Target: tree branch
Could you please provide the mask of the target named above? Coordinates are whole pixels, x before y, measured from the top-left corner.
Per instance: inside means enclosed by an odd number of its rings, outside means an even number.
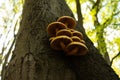
[[[81,10],[81,5],[79,1],[80,0],[76,0],[76,6],[77,10],[78,22],[80,22],[80,23],[83,27],[83,18]]]
[[[97,8],[100,3],[100,0],[97,0],[95,4],[94,4],[92,8],[93,10],[96,6]]]
[[[116,58],[120,55],[120,51],[118,54],[113,57],[110,63],[110,66],[112,66],[112,64],[115,58]]]
[[[99,10],[100,4],[100,0],[97,0],[95,4],[93,5],[92,10],[95,9],[96,11],[95,15],[96,19],[94,22],[95,26],[98,25],[100,25],[100,23],[99,23],[97,15],[100,9]]]

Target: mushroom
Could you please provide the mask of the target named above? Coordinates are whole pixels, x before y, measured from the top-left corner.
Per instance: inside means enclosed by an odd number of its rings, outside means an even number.
[[[67,36],[71,37],[72,35],[71,31],[67,29],[63,29],[59,30],[56,34],[56,36],[66,35]]]
[[[70,29],[71,32],[77,31],[74,29]]]
[[[50,43],[55,37],[50,37],[49,39]]]
[[[50,44],[53,49],[58,50],[64,50],[67,45],[72,42],[72,39],[70,37],[66,36],[62,35],[64,36],[57,36],[54,38],[52,40]]]
[[[74,42],[80,42],[84,44],[85,44],[85,41],[76,36],[72,36],[71,38],[73,41]]]
[[[79,41],[84,44],[85,44],[85,41],[83,40]]]
[[[55,36],[57,31],[61,30],[62,29],[66,29],[68,27],[66,25],[60,22],[53,22],[49,24],[47,28],[47,31],[50,36]]]
[[[68,28],[73,29],[75,28],[76,24],[76,23],[75,19],[69,16],[63,16],[59,18],[58,17],[57,21],[60,22],[64,23]]]
[[[71,42],[71,43],[67,45],[65,50],[68,56],[69,55],[84,55],[88,52],[88,48],[82,43],[78,42]]]
[[[83,39],[83,34],[81,32],[77,31],[73,31],[72,34],[74,36],[76,36],[80,38],[81,39]]]

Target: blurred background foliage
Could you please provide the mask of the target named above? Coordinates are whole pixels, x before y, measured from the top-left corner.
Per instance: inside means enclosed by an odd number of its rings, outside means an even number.
[[[107,62],[115,71],[119,76],[120,78],[120,35],[119,37],[120,33],[120,0],[79,0],[81,5],[81,11],[83,18],[83,25],[88,36],[93,42],[94,44],[98,49],[103,56],[103,57]],[[77,18],[77,12],[76,7],[75,0],[66,0],[69,6],[73,12],[75,16],[76,20]]]
[[[93,42],[103,56],[103,57],[107,62],[115,71],[120,77],[120,35],[120,0],[79,0],[79,1],[81,5],[81,10],[83,18],[83,25],[88,36]],[[21,18],[22,11],[24,0],[1,0],[0,3],[0,72],[3,68],[4,70],[5,65],[7,65],[10,59],[10,57],[14,48],[15,40],[16,42],[17,31],[18,31]],[[73,12],[76,19],[76,20],[78,19],[77,15],[76,0],[66,0],[67,3]]]
[[[22,10],[23,6],[22,8],[24,1],[22,0],[0,0],[0,72],[1,74],[1,70],[4,69],[5,69],[5,65],[7,65],[9,61],[12,54],[13,48],[14,50],[14,46],[16,39],[17,31],[18,31],[21,18]]]

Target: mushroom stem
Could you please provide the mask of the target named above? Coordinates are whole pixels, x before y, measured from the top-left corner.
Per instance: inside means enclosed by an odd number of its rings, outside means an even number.
[[[65,44],[62,42],[60,42],[60,44],[63,51],[65,48]]]
[[[68,53],[68,55],[75,55],[77,53],[78,49],[77,47],[75,48]]]

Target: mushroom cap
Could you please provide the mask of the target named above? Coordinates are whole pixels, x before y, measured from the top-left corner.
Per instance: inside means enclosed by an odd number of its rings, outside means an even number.
[[[83,40],[81,40],[81,43],[85,44],[85,41]]]
[[[78,42],[71,42],[71,43],[67,45],[65,50],[67,53],[67,55],[84,55],[88,52],[88,48],[82,43]]]
[[[72,39],[70,37],[66,36],[58,36],[54,38],[53,38],[50,44],[53,49],[58,50],[63,50],[62,46],[61,45],[62,42],[65,46],[72,42]]]
[[[77,31],[74,29],[70,29],[71,32]]]
[[[55,37],[50,37],[49,39],[50,43]]]
[[[74,42],[81,42],[81,39],[80,38],[76,36],[72,36],[71,38],[73,41]]]
[[[76,25],[76,23],[75,19],[69,16],[63,16],[57,19],[58,22],[61,22],[68,25],[66,26],[71,29],[74,29]]]
[[[47,28],[47,31],[50,36],[55,36],[56,34],[56,30],[66,29],[68,27],[66,25],[60,22],[53,22],[49,24]]]
[[[81,39],[83,39],[83,34],[81,32],[77,31],[73,31],[72,34],[74,36],[76,36],[80,38]]]
[[[72,35],[71,31],[67,29],[63,29],[59,30],[56,34],[56,36],[66,35],[67,36],[71,37]]]
[[[73,41],[74,42],[80,42],[84,44],[85,44],[85,41],[76,36],[72,36],[71,38]]]

